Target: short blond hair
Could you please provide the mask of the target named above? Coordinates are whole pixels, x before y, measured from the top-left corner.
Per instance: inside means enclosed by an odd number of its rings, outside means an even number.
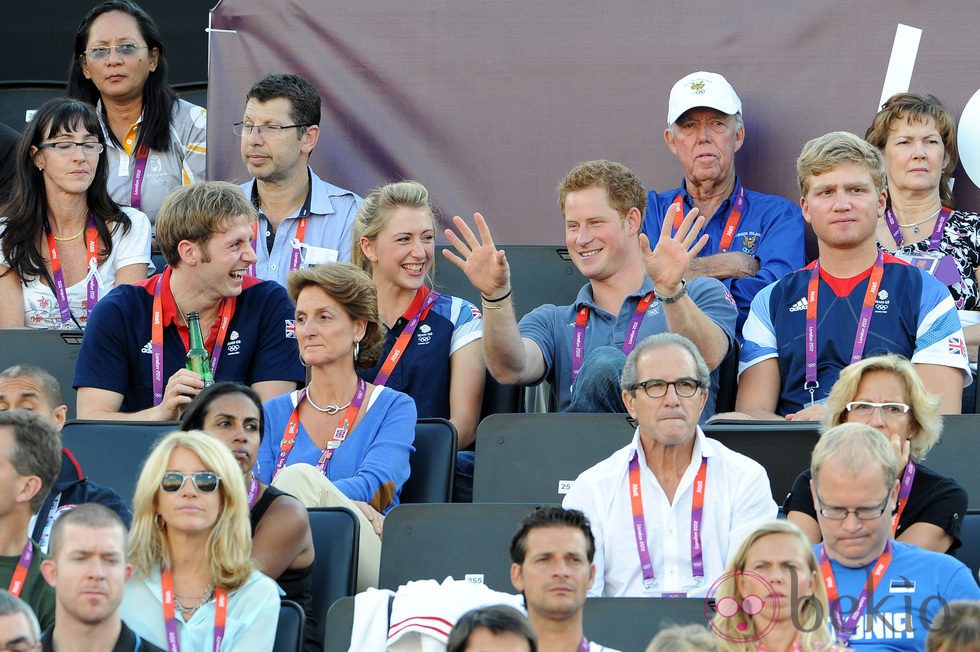
[[[813,450],[811,458],[811,473],[814,486],[819,486],[821,468],[832,459],[843,463],[847,472],[855,476],[871,466],[876,466],[883,472],[883,484],[887,491],[892,489],[899,471],[899,466],[895,451],[885,435],[872,426],[858,423],[844,423],[824,431]]]
[[[581,163],[566,174],[557,187],[560,210],[564,216],[567,195],[572,192],[598,187],[606,190],[609,205],[625,220],[630,209],[637,208],[642,216],[646,211],[647,195],[637,175],[629,168],[619,163],[606,160],[596,160]]]
[[[257,210],[236,185],[222,181],[209,181],[179,187],[170,192],[156,215],[155,226],[156,241],[167,263],[175,268],[180,262],[178,244],[185,239],[206,248],[212,236],[222,230],[225,223],[238,216],[245,215],[251,223],[257,219]]]
[[[218,518],[210,532],[203,552],[212,580],[218,585],[232,592],[244,585],[254,567],[251,557],[252,544],[248,503],[242,472],[227,446],[202,431],[174,431],[158,441],[144,463],[138,479],[133,501],[133,518],[129,541],[129,558],[136,573],[147,578],[156,566],[167,567],[171,565],[170,553],[165,533],[166,523],[157,528],[157,495],[171,455],[178,447],[192,452],[200,458],[206,468],[220,477],[218,490],[221,497],[221,506]]]
[[[829,133],[809,141],[804,146],[797,160],[797,171],[800,190],[803,196],[807,195],[813,177],[824,173],[844,164],[855,164],[868,170],[878,192],[886,190],[887,180],[883,156],[879,150],[864,140],[849,132],[839,131]]]

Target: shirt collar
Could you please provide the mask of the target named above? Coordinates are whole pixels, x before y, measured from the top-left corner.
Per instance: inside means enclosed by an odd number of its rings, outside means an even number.
[[[740,179],[737,173],[732,191],[722,202],[716,212],[720,212],[724,213],[727,212],[740,185]],[[694,207],[694,202],[687,190],[686,185],[686,178],[682,180],[681,193],[685,208],[689,209]],[[707,219],[714,216],[705,216]]]
[[[591,282],[582,287],[579,291],[574,304],[576,310],[582,307],[587,307],[591,310],[598,310],[604,312],[595,302]],[[628,295],[624,301],[624,305],[629,300],[635,298],[639,300],[655,288],[649,276],[645,276],[640,288]]]

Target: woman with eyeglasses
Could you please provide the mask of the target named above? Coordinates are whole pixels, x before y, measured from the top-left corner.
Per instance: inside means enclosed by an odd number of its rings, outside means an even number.
[[[0,210],[0,328],[83,329],[95,304],[116,285],[145,280],[150,262],[150,225],[146,216],[137,210],[119,207],[109,196],[106,187],[107,165],[104,136],[95,110],[83,102],[58,97],[41,105],[19,141],[16,157],[17,172],[10,199]]]
[[[204,180],[206,157],[206,113],[204,109],[177,98],[167,79],[168,66],[159,30],[152,18],[136,4],[125,0],[108,0],[97,5],[82,19],[76,32],[67,88],[67,96],[95,104],[104,124],[108,145],[109,174],[107,178],[110,195],[121,205],[133,207],[146,213],[152,223],[164,199],[173,188]]]
[[[284,592],[284,598],[299,603],[306,613],[304,650],[308,652],[323,650],[320,630],[314,613],[311,593],[314,550],[308,515],[305,507],[295,498],[258,480],[253,471],[264,426],[264,415],[261,400],[251,388],[240,383],[218,382],[203,390],[184,412],[180,426],[183,431],[199,430],[210,434],[230,449],[243,475],[248,498],[252,540],[252,558],[259,570],[276,581]]]
[[[129,560],[133,567],[120,610],[123,620],[141,637],[169,652],[211,650],[273,650],[280,601],[277,584],[254,568],[251,556],[247,494],[242,473],[227,447],[203,431],[177,432],[165,436],[156,444],[140,472],[133,501],[133,520],[129,540]]]
[[[847,421],[872,425],[890,438],[899,460],[901,485],[897,511],[892,520],[892,534],[897,540],[939,552],[951,552],[960,546],[962,515],[966,512],[968,500],[966,491],[959,483],[924,466],[921,462],[940,437],[942,425],[938,397],[927,392],[912,363],[899,355],[890,354],[865,359],[846,367],[833,387],[827,401],[823,431]],[[799,475],[781,510],[788,518],[802,529],[812,543],[820,543],[821,537],[810,487],[811,473],[807,470]]]

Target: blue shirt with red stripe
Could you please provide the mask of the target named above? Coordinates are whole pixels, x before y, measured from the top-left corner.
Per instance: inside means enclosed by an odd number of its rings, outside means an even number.
[[[153,407],[153,395],[151,361],[151,329],[154,291],[158,275],[137,284],[118,286],[100,301],[90,316],[75,368],[74,387],[92,387],[123,394],[121,412],[135,412]],[[215,375],[215,381],[238,381],[249,385],[264,381],[280,381],[305,382],[305,372],[299,359],[296,341],[287,337],[287,328],[293,320],[294,309],[283,287],[274,282],[245,277],[227,332]],[[187,328],[177,320],[177,310],[169,287],[162,287],[161,294],[164,327],[163,336],[164,387],[169,377],[185,366]],[[206,347],[211,351],[217,335],[217,320],[206,338]]]

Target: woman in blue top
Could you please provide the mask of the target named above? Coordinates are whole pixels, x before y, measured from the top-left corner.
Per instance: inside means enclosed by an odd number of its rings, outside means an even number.
[[[398,504],[401,488],[409,475],[409,459],[413,446],[417,410],[410,396],[365,381],[357,377],[357,369],[369,368],[377,362],[385,332],[378,318],[376,289],[367,273],[347,263],[331,263],[292,272],[288,278],[288,291],[296,306],[295,333],[302,362],[310,368],[310,382],[306,388],[272,399],[265,404],[265,432],[258,454],[258,479],[295,496],[307,506],[349,505],[361,519],[361,559],[358,586],[375,585],[383,514]]]

